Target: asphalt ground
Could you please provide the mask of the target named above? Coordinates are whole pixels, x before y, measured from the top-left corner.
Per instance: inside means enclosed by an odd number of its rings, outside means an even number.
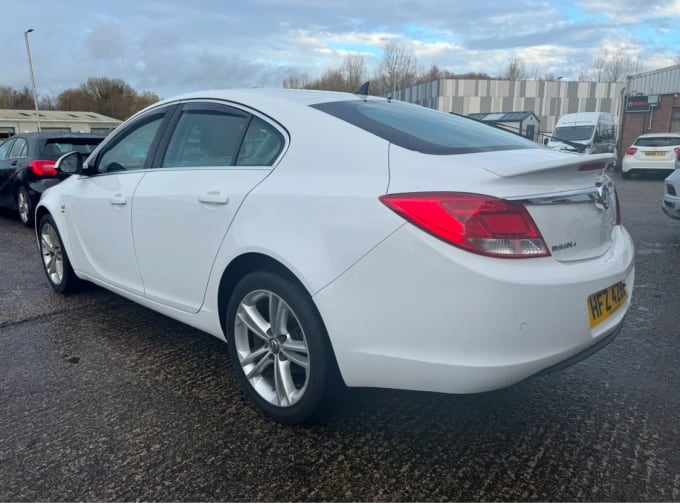
[[[622,180],[616,175],[625,224],[636,242],[637,274],[632,306],[620,337],[597,354],[571,368],[491,393],[462,396],[355,388],[338,397],[336,403],[314,426],[286,427],[265,419],[246,399],[236,381],[225,343],[91,285],[77,295],[64,297],[53,292],[44,277],[33,232],[21,226],[11,212],[0,213],[0,501],[626,501],[680,501],[680,224],[661,213],[662,177]]]

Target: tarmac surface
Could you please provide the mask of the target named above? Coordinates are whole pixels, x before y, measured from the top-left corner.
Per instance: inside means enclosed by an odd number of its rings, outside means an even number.
[[[235,378],[225,343],[93,286],[67,298],[53,292],[44,276],[33,232],[21,226],[11,212],[0,213],[0,501],[680,501],[680,224],[661,212],[663,177],[622,180],[616,175],[625,224],[636,243],[637,272],[632,306],[620,336],[600,352],[571,368],[491,393],[463,396],[366,389],[349,389],[317,424],[305,427],[282,426],[266,419],[247,401]]]

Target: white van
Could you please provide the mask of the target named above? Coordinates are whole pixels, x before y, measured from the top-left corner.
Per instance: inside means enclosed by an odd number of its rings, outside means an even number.
[[[563,115],[559,118],[551,137],[547,143],[547,147],[554,150],[560,150],[574,152],[582,152],[586,154],[616,153],[616,128],[612,114],[601,112],[583,112]]]

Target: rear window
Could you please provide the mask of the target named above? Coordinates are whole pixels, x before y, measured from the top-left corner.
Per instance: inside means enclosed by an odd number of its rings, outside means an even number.
[[[680,137],[646,137],[642,138],[638,138],[633,145],[644,147],[663,147],[680,145]]]
[[[64,154],[74,151],[80,152],[81,154],[88,155],[92,152],[103,139],[104,137],[100,138],[59,138],[46,140],[42,149],[44,157],[48,159],[57,159]]]
[[[538,144],[519,136],[470,119],[403,102],[368,98],[368,101],[358,100],[314,104],[312,107],[345,121],[403,148],[428,154],[443,155],[505,150],[539,148]]]

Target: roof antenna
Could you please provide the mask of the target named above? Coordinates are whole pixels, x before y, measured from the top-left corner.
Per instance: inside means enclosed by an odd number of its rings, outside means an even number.
[[[361,85],[358,89],[353,92],[354,94],[359,95],[366,103],[367,99],[370,81],[367,81]]]

